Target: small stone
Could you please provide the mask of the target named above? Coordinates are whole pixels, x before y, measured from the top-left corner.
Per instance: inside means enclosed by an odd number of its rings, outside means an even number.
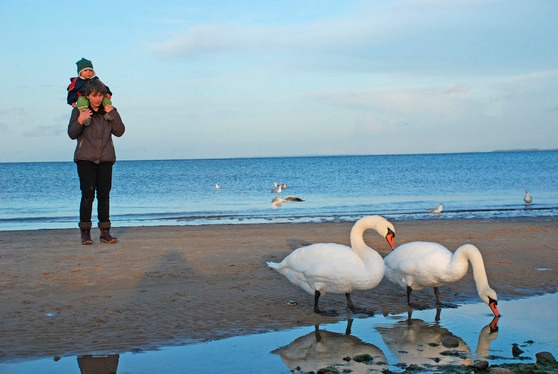
[[[497,367],[491,367],[489,371],[490,374],[513,374],[513,371],[510,370],[505,368]]]
[[[523,353],[524,351],[519,348],[517,344],[514,344],[512,347],[512,353],[513,357],[517,357]]]
[[[334,367],[325,367],[327,368],[322,368],[317,371],[317,374],[339,374],[339,370],[338,370]]]
[[[373,361],[373,357],[371,355],[367,354],[363,354],[352,357],[354,358],[352,359],[357,362],[362,362]]]
[[[472,365],[471,366],[472,368],[478,371],[485,371],[487,370],[489,365],[488,361],[483,361],[485,360],[476,362]]]
[[[442,338],[442,345],[447,348],[457,348],[459,345],[459,340],[452,336],[447,335]]]
[[[62,358],[60,356],[56,355],[57,356],[53,356],[55,357],[53,358],[56,363],[58,361]]]
[[[538,352],[540,353],[536,353],[536,357],[537,361],[536,361],[538,364],[553,363],[557,362],[554,356],[549,352]]]

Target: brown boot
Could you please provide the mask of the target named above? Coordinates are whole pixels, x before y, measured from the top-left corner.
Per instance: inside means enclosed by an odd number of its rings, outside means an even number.
[[[90,222],[80,222],[79,224],[81,236],[81,241],[82,245],[89,245],[93,244],[93,242],[91,238],[90,229],[91,231],[92,223]]]
[[[100,237],[100,241],[103,243],[115,243],[118,241],[117,238],[112,237],[110,233],[111,222],[107,222],[101,222],[99,223],[99,227],[101,232]]]

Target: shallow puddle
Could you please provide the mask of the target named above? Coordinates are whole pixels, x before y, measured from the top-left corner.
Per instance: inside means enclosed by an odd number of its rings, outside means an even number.
[[[59,360],[45,359],[9,364],[0,364],[0,374],[43,373],[47,374],[82,373],[104,374],[116,370],[118,374],[161,373],[289,373],[297,368],[304,371],[314,371],[333,364],[341,371],[348,369],[355,373],[386,369],[401,371],[400,363],[422,365],[469,364],[478,359],[488,360],[490,364],[518,362],[535,362],[535,353],[547,350],[558,358],[557,319],[558,293],[511,301],[500,301],[498,307],[503,316],[498,320],[494,320],[488,307],[484,304],[465,305],[455,309],[442,309],[437,321],[436,310],[413,311],[411,316],[404,314],[341,321],[337,323],[255,335],[237,337],[204,343],[165,348],[155,351],[97,356],[64,357]],[[374,361],[359,362],[353,358],[366,354],[370,355]],[[517,347],[523,352],[518,355]]]

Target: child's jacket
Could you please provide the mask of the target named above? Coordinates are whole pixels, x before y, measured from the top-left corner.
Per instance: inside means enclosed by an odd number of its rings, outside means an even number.
[[[77,77],[70,78],[71,82],[67,89],[68,93],[67,99],[67,103],[70,105],[77,102],[78,97],[83,95],[83,88],[85,84],[90,80],[96,80],[100,79],[96,76],[89,79],[84,79]],[[110,91],[109,87],[105,85],[107,89],[107,94],[112,96],[112,92]]]

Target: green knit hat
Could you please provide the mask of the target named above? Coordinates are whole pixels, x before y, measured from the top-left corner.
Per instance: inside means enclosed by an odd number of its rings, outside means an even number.
[[[83,70],[90,69],[94,71],[93,66],[91,61],[84,58],[82,58],[82,59],[76,62],[77,66],[78,77]]]

